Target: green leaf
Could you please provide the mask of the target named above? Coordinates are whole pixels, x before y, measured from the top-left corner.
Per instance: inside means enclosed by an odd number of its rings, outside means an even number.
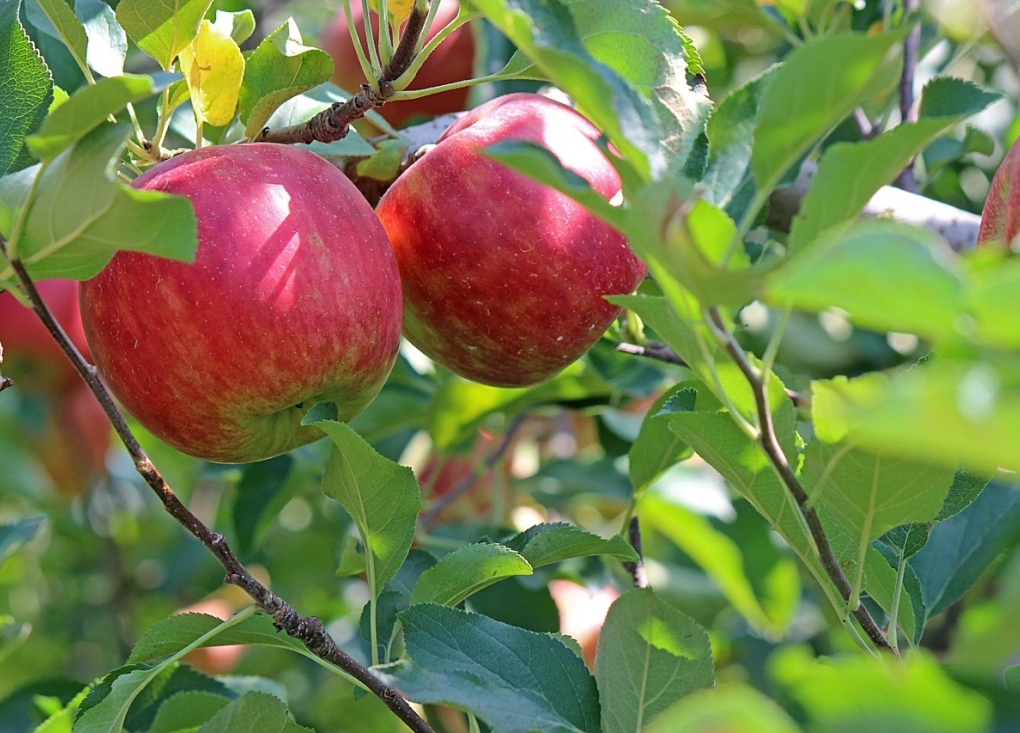
[[[152,724],[146,733],[181,733],[197,729],[231,702],[230,698],[215,693],[203,691],[187,691],[170,696],[160,705]]]
[[[533,574],[532,566],[518,553],[502,545],[491,543],[478,543],[464,546],[444,556],[437,564],[423,572],[413,590],[410,600],[410,604],[429,603],[456,606],[472,594],[507,577]]]
[[[768,193],[810,148],[857,107],[870,99],[881,95],[893,87],[900,75],[901,62],[899,49],[905,30],[877,35],[839,34],[820,37],[793,50],[771,76],[760,104],[750,167],[760,189]]]
[[[407,555],[414,537],[417,517],[422,505],[419,486],[411,469],[397,464],[382,457],[352,429],[343,423],[331,421],[320,421],[313,424],[327,434],[335,444],[327,464],[322,483],[324,493],[341,504],[355,522],[367,551],[366,555],[369,584],[374,598],[388,581],[394,577]]]
[[[924,548],[909,560],[920,581],[929,618],[942,612],[962,597],[985,572],[998,556],[1008,548],[1013,547],[1020,537],[1020,492],[1013,486],[991,482],[976,500],[960,513],[934,527]]]
[[[641,730],[645,733],[704,733],[709,730],[730,733],[800,733],[801,730],[776,702],[749,686],[729,684],[694,693],[684,698],[659,715],[651,724]]]
[[[595,664],[595,672],[602,710],[602,730],[606,733],[622,733],[642,730],[644,724],[682,697],[700,689],[713,686],[714,668],[708,635],[702,627],[675,607],[657,598],[649,588],[629,591],[615,601],[609,611],[599,638]]]
[[[213,25],[224,34],[230,37],[238,44],[243,43],[255,32],[256,24],[254,14],[249,8],[234,12],[216,10]]]
[[[943,239],[933,232],[885,220],[859,221],[849,228],[837,227],[828,231],[809,249],[770,276],[765,289],[765,299],[776,306],[816,312],[835,307],[842,309],[854,325],[880,331],[904,332],[935,340],[953,340],[957,338],[956,318],[961,302],[961,285],[951,251]]]
[[[152,680],[156,673],[153,669],[142,668],[122,673],[114,679],[108,693],[99,703],[85,710],[75,722],[74,733],[119,733],[123,728],[130,706],[145,687]]]
[[[613,557],[622,561],[636,562],[639,558],[632,546],[622,537],[618,535],[605,539],[573,525],[562,523],[536,525],[507,540],[504,544],[519,553],[535,568],[569,559],[599,555]]]
[[[987,729],[991,721],[992,705],[990,700],[954,682],[937,662],[920,653],[911,655],[902,661],[875,656],[859,655],[822,660],[814,659],[807,647],[790,647],[771,660],[773,675],[783,694],[793,700],[811,725],[811,730],[838,731],[889,730],[935,733],[969,733]]]
[[[409,659],[372,670],[389,684],[395,686],[415,702],[444,704],[472,712],[499,733],[599,733],[599,702],[594,679],[588,672],[582,659],[556,636],[528,631],[497,622],[485,617],[434,604],[418,604],[400,614]]]
[[[146,98],[160,91],[170,80],[166,78],[157,79],[146,75],[124,75],[113,78],[99,80],[96,84],[83,87],[49,115],[36,134],[29,137],[27,143],[30,150],[38,159],[46,161],[51,160],[97,127],[106,122],[110,115],[122,111],[127,104]]]
[[[247,59],[239,96],[240,121],[245,124],[245,136],[252,138],[263,129],[275,110],[285,101],[306,91],[329,79],[333,72],[333,63],[331,57],[323,51],[303,45],[300,32],[292,18],[288,20],[266,37]]]
[[[102,125],[61,153],[43,170],[22,235],[17,242],[17,253],[35,280],[56,277],[88,279],[100,271],[116,251],[127,249],[187,261],[193,259],[197,244],[195,219],[189,200],[152,191],[141,191],[112,180],[112,162],[119,159],[129,132],[128,126]],[[0,273],[0,277],[8,277],[10,273]]]
[[[700,183],[705,189],[706,200],[725,210],[738,219],[754,195],[755,188],[750,169],[757,116],[763,94],[778,67],[774,67],[727,94],[719,104],[708,122],[707,130],[710,146],[706,170]]]
[[[794,222],[788,244],[789,252],[796,253],[811,244],[824,230],[858,215],[878,188],[892,182],[909,163],[935,137],[951,129],[964,119],[978,113],[998,98],[998,94],[987,92],[969,82],[943,77],[930,82],[925,88],[921,106],[921,118],[916,122],[903,124],[868,141],[833,145],[826,150]]]
[[[0,564],[34,539],[46,524],[46,518],[40,515],[21,518],[13,522],[0,525]]]
[[[311,730],[295,723],[289,716],[289,712],[285,703],[273,695],[257,692],[252,692],[242,696],[219,711],[199,729],[197,733],[236,733],[240,731],[255,733],[298,733]]]
[[[678,283],[700,303],[707,305],[743,305],[756,297],[761,286],[762,273],[747,267],[747,258],[739,241],[736,225],[725,212],[703,199],[687,195],[685,182],[667,181],[643,188],[632,201],[628,229],[631,245],[642,259],[648,262],[650,271],[659,283],[667,283],[671,280]],[[670,298],[669,284],[663,284],[664,293]],[[734,255],[726,261],[730,247],[734,247]],[[669,299],[675,303],[675,296]]]
[[[1016,364],[943,359],[934,359],[890,378],[875,374],[849,381],[842,379],[813,383],[812,411],[824,425],[826,443],[832,437],[842,434],[861,447],[921,459],[955,468],[962,465],[978,472],[994,473],[1000,468],[1020,471],[1020,377],[1014,374]]]
[[[624,81],[613,69],[593,58],[584,45],[569,8],[558,0],[476,0],[472,3],[534,63],[543,76],[570,95],[582,113],[600,129],[643,178],[658,177],[666,172],[666,161],[660,143],[666,136],[651,104],[637,89]]]
[[[490,146],[484,149],[483,154],[568,196],[611,225],[622,230],[624,227],[626,216],[622,210],[612,205],[589,185],[584,178],[563,166],[555,155],[548,150],[534,143],[523,141],[505,141]]]
[[[894,527],[913,522],[926,522],[935,518],[942,507],[955,473],[953,469],[856,449],[836,450],[817,440],[807,446],[802,477],[806,490],[819,501],[831,518],[862,547]]]
[[[243,557],[254,548],[258,536],[276,515],[281,507],[279,497],[286,499],[283,490],[294,464],[294,460],[290,455],[287,454],[247,466],[238,485],[232,513],[235,533],[237,537],[237,550]]]
[[[38,4],[52,25],[54,33],[64,44],[80,68],[85,69],[86,65],[88,38],[83,26],[68,3],[63,0],[38,0]]]
[[[642,422],[639,432],[628,454],[628,470],[635,495],[639,495],[671,466],[690,456],[691,450],[670,428],[667,420],[659,419],[659,413],[666,401],[676,395],[676,388],[667,391],[655,401]]]
[[[114,77],[124,73],[124,64],[127,52],[127,35],[117,21],[113,8],[102,0],[75,0],[74,7],[75,16],[80,20],[88,39],[86,61],[89,67],[104,77]]]
[[[728,601],[745,619],[755,632],[769,638],[780,638],[791,620],[787,614],[795,605],[778,598],[759,598],[745,567],[744,550],[740,544],[711,526],[708,520],[655,493],[650,493],[641,498],[638,509],[642,524],[653,528],[668,538],[706,572],[719,588]],[[799,583],[783,582],[783,577],[796,579],[796,570],[788,563],[778,568],[767,590],[780,595],[799,594]],[[772,608],[780,610],[780,614],[771,613]]]
[[[136,663],[175,654],[223,624],[222,620],[206,614],[186,613],[171,616],[156,623],[145,632],[133,648],[127,664]],[[201,644],[201,647],[235,645],[260,645],[305,653],[305,647],[298,641],[276,629],[271,619],[267,615],[257,614],[224,629]]]
[[[119,23],[139,48],[157,61],[163,70],[169,71],[178,54],[192,42],[197,35],[201,21],[210,7],[212,0],[122,0],[117,6],[116,16]]]
[[[587,52],[597,61],[609,67],[652,102],[664,133],[663,144],[668,151],[668,169],[675,174],[681,172],[695,145],[695,140],[703,131],[710,108],[710,102],[703,86],[692,88],[687,81],[688,73],[703,73],[700,56],[669,13],[655,0],[569,0],[563,4],[568,8],[579,38]],[[545,78],[534,62],[519,50],[500,74],[512,78]]]
[[[967,318],[974,320],[969,335],[975,342],[1003,349],[1020,349],[1020,327],[1013,315],[1020,304],[1020,262],[1013,258],[983,263],[979,261],[972,263],[967,284]]]
[[[0,109],[4,110],[0,118],[0,176],[17,169],[24,144],[25,137],[36,130],[45,116],[52,97],[52,78],[48,67],[21,25],[18,16],[20,1],[11,0],[0,5]]]

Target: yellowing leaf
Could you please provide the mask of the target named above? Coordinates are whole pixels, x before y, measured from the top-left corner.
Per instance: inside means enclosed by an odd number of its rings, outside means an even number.
[[[198,118],[212,125],[225,125],[232,119],[237,105],[238,93],[244,71],[244,59],[236,42],[207,20],[203,20],[196,38],[179,56],[180,67],[190,91],[192,103]]]
[[[387,13],[390,19],[398,24],[402,24],[409,16],[413,7],[415,0],[387,0]],[[379,6],[380,0],[369,0],[369,6],[375,13],[379,14]],[[440,0],[434,0],[436,3]]]

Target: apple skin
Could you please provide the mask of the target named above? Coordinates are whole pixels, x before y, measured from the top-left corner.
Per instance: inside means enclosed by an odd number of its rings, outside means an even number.
[[[467,25],[457,29],[439,45],[422,66],[408,90],[417,90],[470,79],[473,75],[475,44],[471,28]],[[323,33],[320,46],[334,59],[333,82],[350,93],[356,93],[365,79],[351,40],[345,15],[341,8]],[[469,92],[468,87],[426,96],[420,99],[392,102],[379,109],[380,114],[392,125],[400,127],[415,119],[432,117],[465,109]],[[435,19],[426,36],[427,41],[457,16],[459,9],[459,0],[442,0]],[[352,5],[352,18],[363,45],[365,41],[362,4],[355,1]],[[371,13],[374,34],[378,26],[378,15]]]
[[[0,341],[4,348],[3,373],[13,379],[18,387],[32,392],[61,393],[81,384],[81,377],[36,314],[17,300],[12,293],[4,291],[0,295]],[[52,279],[35,283],[37,289],[53,315],[73,343],[87,360],[91,361],[91,355],[85,338],[78,303],[78,283],[72,280]]]
[[[382,197],[376,211],[388,234],[397,259],[404,288],[405,336],[426,355],[464,378],[499,387],[523,387],[546,381],[588,351],[622,310],[602,296],[631,293],[645,275],[646,267],[631,251],[624,236],[566,196],[482,155],[482,149],[501,141],[529,141],[552,151],[566,168],[585,178],[600,195],[611,200],[620,190],[620,178],[594,141],[600,136],[596,128],[569,107],[534,94],[520,93],[497,98],[471,111],[444,131],[435,148],[411,165]]]
[[[1010,251],[1014,240],[1020,232],[1020,186],[1015,185],[1020,179],[1020,140],[1017,140],[1008,152],[993,177],[982,213],[978,237],[978,245],[991,244]]]
[[[134,181],[134,187],[181,195],[192,200],[198,223],[198,252],[193,265],[133,252],[119,252],[99,275],[81,286],[83,326],[101,375],[127,410],[154,435],[185,453],[219,463],[240,463],[266,459],[323,437],[320,430],[299,424],[306,411],[318,401],[336,402],[340,420],[348,420],[364,410],[381,388],[395,361],[401,327],[401,291],[398,273],[387,239],[370,206],[345,176],[318,156],[294,147],[267,143],[208,147],[182,154],[151,169]]]

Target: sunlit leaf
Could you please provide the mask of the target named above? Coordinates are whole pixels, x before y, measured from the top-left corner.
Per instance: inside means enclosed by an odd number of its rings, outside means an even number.
[[[179,62],[189,89],[192,106],[198,118],[212,125],[221,126],[231,121],[237,106],[238,90],[244,73],[245,63],[237,43],[227,34],[207,20],[203,20],[195,38],[189,46],[181,50]]]
[[[649,588],[629,591],[615,601],[608,614],[600,636],[596,655],[595,670],[602,709],[602,730],[606,733],[622,733],[644,729],[643,725],[680,698],[702,688],[710,687],[714,681],[714,668],[708,636],[704,629],[677,608],[657,598]]]

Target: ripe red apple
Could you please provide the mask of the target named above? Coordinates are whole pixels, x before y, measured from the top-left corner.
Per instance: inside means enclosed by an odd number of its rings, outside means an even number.
[[[417,90],[470,79],[473,74],[475,47],[471,27],[462,25],[441,43],[422,66],[408,90]],[[345,14],[342,8],[322,35],[321,46],[334,60],[333,82],[350,93],[356,93],[365,80],[352,43]],[[436,116],[465,109],[469,88],[464,88],[431,95],[418,99],[393,102],[378,110],[389,123],[399,127],[416,118]],[[458,15],[459,0],[441,0],[433,23],[425,37],[429,40]],[[362,4],[358,0],[352,3],[351,16],[363,45],[365,41]],[[373,35],[378,32],[378,16],[371,12]]]
[[[567,197],[481,154],[483,149],[500,141],[527,141],[546,147],[568,169],[585,178],[598,193],[610,200],[621,190],[618,175],[595,142],[600,132],[571,108],[538,95],[521,93],[497,98],[468,113],[445,131],[433,150],[411,165],[384,195],[376,209],[396,254],[404,290],[405,336],[427,356],[465,378],[500,387],[528,386],[547,380],[585,353],[621,312],[602,296],[632,292],[645,274],[645,265],[633,255],[623,235]]]
[[[3,373],[14,380],[19,389],[50,394],[61,393],[81,384],[81,378],[61,349],[34,312],[20,303],[11,292],[0,292],[0,342],[4,347]],[[39,293],[72,342],[87,359],[92,360],[84,334],[78,304],[78,283],[72,280],[54,279],[35,283]]]
[[[1016,140],[993,177],[982,213],[977,244],[995,243],[1009,251],[1014,241],[1020,231],[1020,186],[1015,185],[1020,179],[1020,140]]]
[[[101,376],[130,413],[153,434],[187,454],[223,463],[248,462],[268,458],[322,437],[318,429],[299,425],[306,411],[318,401],[335,401],[342,421],[362,411],[381,389],[396,357],[401,325],[401,292],[398,272],[385,235],[370,206],[345,176],[318,156],[296,147],[268,144],[214,146],[185,153],[157,166],[135,180],[134,187],[187,196],[193,203],[198,223],[198,253],[193,265],[132,252],[119,252],[99,275],[81,286],[82,321]]]

